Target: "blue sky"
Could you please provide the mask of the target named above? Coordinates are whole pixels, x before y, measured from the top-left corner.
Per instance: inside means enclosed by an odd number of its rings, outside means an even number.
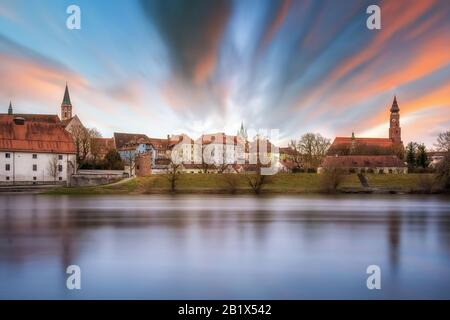
[[[405,1],[367,1],[225,0],[105,1],[1,0],[0,8],[0,103],[6,109],[11,99],[16,112],[58,113],[66,81],[69,85],[74,111],[86,125],[98,128],[106,138],[116,131],[144,133],[157,137],[183,132],[196,137],[202,133],[223,131],[234,134],[242,121],[250,128],[278,128],[284,142],[308,132],[319,132],[330,138],[338,135],[349,136],[353,130],[357,136],[387,136],[388,109],[396,93],[400,107],[404,142],[415,140],[431,146],[438,132],[450,129],[450,2],[444,0]],[[366,8],[371,4],[378,4],[382,10],[382,30],[367,30],[366,25]],[[76,3],[81,9],[81,30],[66,29],[66,7]]]

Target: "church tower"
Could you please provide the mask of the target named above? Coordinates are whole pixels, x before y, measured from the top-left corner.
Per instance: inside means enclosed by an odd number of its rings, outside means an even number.
[[[248,138],[247,131],[244,127],[243,122],[241,122],[241,126],[237,133],[237,136],[245,140],[249,139]]]
[[[61,106],[61,120],[67,120],[72,118],[72,105],[70,99],[68,87],[66,82],[66,84],[65,91],[63,100]]]
[[[390,121],[389,134],[389,138],[396,144],[402,144],[401,136],[400,117],[399,110],[400,112],[396,98],[394,95],[394,99],[392,105],[390,109]]]
[[[13,110],[11,100],[9,106],[8,111],[8,115],[12,115],[13,114]]]

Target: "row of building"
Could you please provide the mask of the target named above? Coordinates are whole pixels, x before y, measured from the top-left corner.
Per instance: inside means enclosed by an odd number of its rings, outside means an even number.
[[[91,144],[97,147],[97,156],[101,159],[111,150],[116,149],[125,164],[125,174],[140,176],[163,173],[175,159],[182,164],[181,170],[190,173],[236,172],[254,170],[258,164],[275,167],[277,171],[292,171],[296,165],[291,159],[296,150],[288,148],[278,148],[266,139],[259,138],[249,141],[246,130],[242,124],[236,135],[226,135],[225,133],[205,134],[195,140],[186,135],[169,135],[164,138],[152,138],[144,134],[124,133],[115,132],[112,138],[91,138]],[[70,98],[67,84],[60,109],[61,115],[31,114],[16,114],[10,102],[8,113],[0,114],[0,184],[25,183],[67,183],[77,170],[77,154],[79,146],[74,143],[74,132],[83,125],[79,118],[73,114],[73,107]],[[397,155],[404,151],[401,137],[400,110],[395,96],[390,111],[390,124],[388,138],[361,138],[354,135],[347,137],[336,137],[319,169],[320,172],[329,167],[340,167],[352,172],[391,173],[407,173],[407,167],[404,161]],[[205,162],[206,153],[210,158]],[[261,154],[265,154],[265,159],[261,159]]]

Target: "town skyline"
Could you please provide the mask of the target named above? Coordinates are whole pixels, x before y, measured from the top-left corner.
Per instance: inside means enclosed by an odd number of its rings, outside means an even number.
[[[69,84],[74,111],[88,127],[95,127],[107,138],[115,132],[132,132],[164,137],[168,134],[184,133],[196,138],[203,133],[222,132],[235,135],[242,121],[247,129],[279,129],[282,146],[308,132],[317,132],[331,139],[336,136],[349,136],[386,137],[389,125],[388,108],[396,94],[402,117],[403,140],[423,142],[431,149],[438,133],[450,127],[450,89],[447,77],[450,70],[450,52],[444,35],[450,31],[450,23],[446,19],[450,11],[445,1],[389,2],[374,1],[382,8],[382,29],[374,31],[365,27],[367,1],[349,1],[344,3],[295,1],[266,2],[199,1],[195,3],[177,2],[178,8],[193,8],[201,18],[187,14],[170,14],[163,2],[132,1],[125,3],[104,4],[76,1],[82,11],[82,30],[68,30],[65,24],[68,2],[14,1],[0,4],[0,76],[2,112],[6,112],[11,99],[16,113],[35,113],[58,114],[65,83]]]

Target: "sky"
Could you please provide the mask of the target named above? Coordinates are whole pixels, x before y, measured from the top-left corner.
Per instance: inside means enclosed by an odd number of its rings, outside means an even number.
[[[203,133],[222,132],[235,135],[242,121],[248,129],[279,129],[281,146],[307,132],[316,132],[332,139],[336,136],[384,137],[388,137],[389,109],[395,94],[400,108],[403,142],[422,142],[432,147],[438,133],[450,129],[450,0],[325,1],[313,0],[125,0],[104,1],[80,0],[0,0],[0,107],[6,112],[11,99],[16,113],[58,113],[67,81],[74,111],[87,127],[96,127],[106,138],[117,132],[144,133],[153,137],[164,137],[168,134],[186,133],[195,138]],[[381,30],[370,30],[366,27],[367,7],[375,3],[381,7]],[[81,30],[71,30],[66,27],[67,7],[73,3],[81,8]]]

